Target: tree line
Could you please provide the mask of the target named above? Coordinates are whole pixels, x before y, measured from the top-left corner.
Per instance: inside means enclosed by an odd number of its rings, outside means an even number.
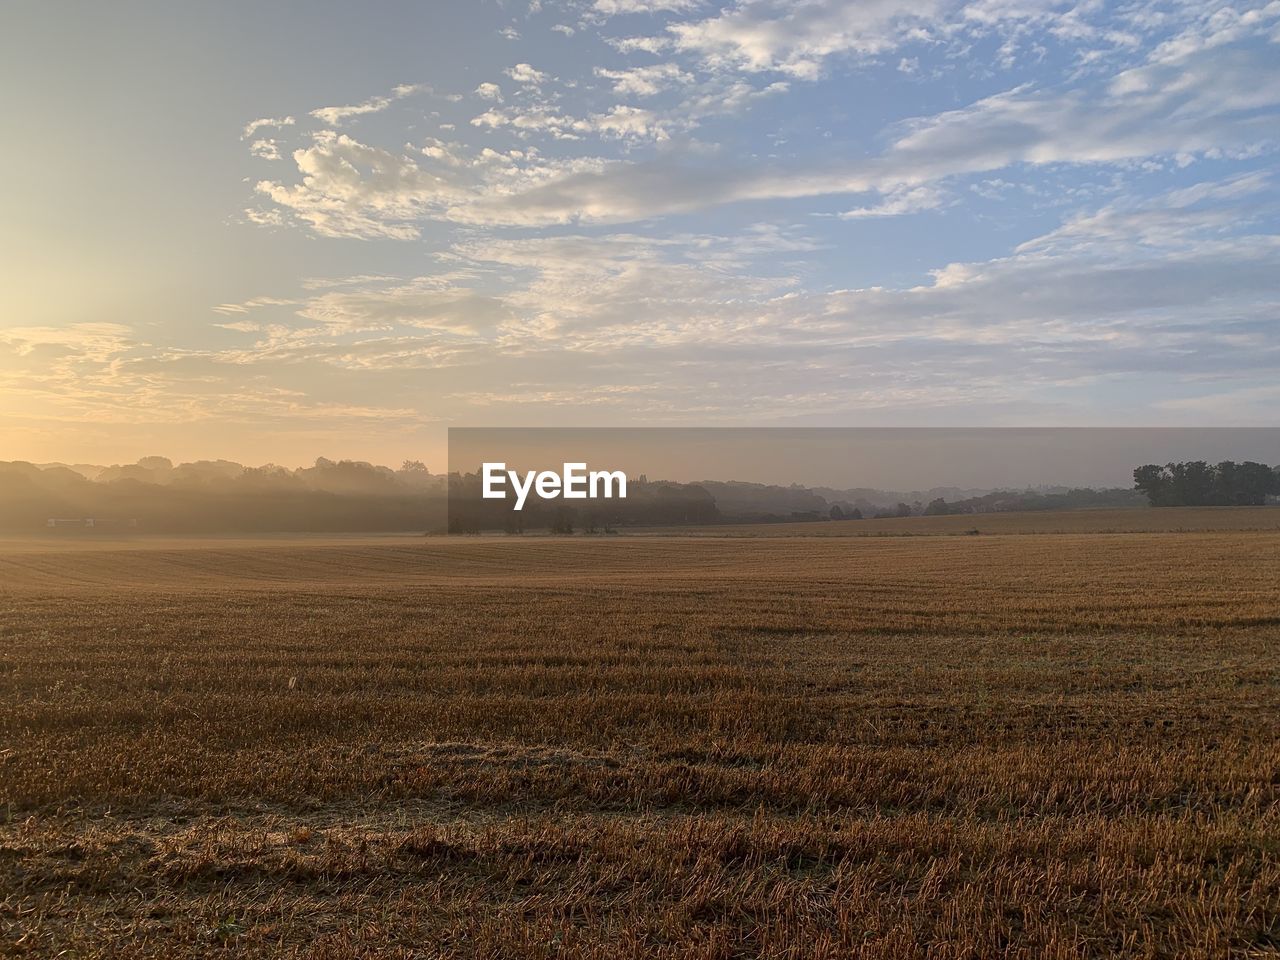
[[[1280,495],[1280,468],[1251,461],[1240,463],[1229,461],[1211,464],[1201,460],[1161,465],[1147,464],[1134,469],[1134,488],[1144,493],[1152,506],[1193,506],[1264,505],[1268,497]]]

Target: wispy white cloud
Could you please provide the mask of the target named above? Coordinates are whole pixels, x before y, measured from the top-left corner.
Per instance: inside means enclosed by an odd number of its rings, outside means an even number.
[[[395,86],[389,94],[373,97],[355,105],[322,107],[311,111],[310,115],[328,125],[336,126],[353,117],[381,112],[397,101],[419,93],[433,93],[431,86],[424,84],[402,84]]]
[[[928,186],[914,186],[889,191],[880,202],[873,206],[853,208],[840,214],[842,219],[859,219],[873,217],[896,216],[938,209],[945,202],[945,195],[936,188]]]
[[[244,127],[241,139],[247,139],[253,136],[260,129],[268,127],[279,127],[292,125],[296,122],[294,116],[286,116],[279,118],[262,118],[251,121]]]
[[[701,0],[595,0],[591,8],[596,14],[606,17],[634,14],[650,14],[667,12],[682,13],[695,10],[702,5]]]

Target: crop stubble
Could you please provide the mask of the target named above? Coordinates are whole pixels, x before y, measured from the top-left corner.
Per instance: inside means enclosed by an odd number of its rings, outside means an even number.
[[[240,955],[570,957],[1210,957],[1275,955],[1280,945],[1280,759],[1276,659],[1280,628],[1280,534],[1230,532],[891,538],[377,540],[6,548],[0,563],[0,951],[29,956],[202,956],[214,949]]]

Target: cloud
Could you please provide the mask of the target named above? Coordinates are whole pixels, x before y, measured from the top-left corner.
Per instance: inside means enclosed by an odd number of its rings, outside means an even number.
[[[1280,8],[1276,3],[1254,16],[1221,17],[1177,31],[1139,63],[1049,89],[1025,84],[954,109],[897,123],[883,132],[884,149],[866,155],[766,159],[690,150],[609,157],[607,144],[621,141],[630,149],[663,144],[690,134],[711,117],[740,114],[762,98],[790,93],[786,80],[762,86],[730,73],[695,75],[673,62],[624,69],[596,68],[618,93],[648,98],[678,87],[679,97],[638,106],[624,102],[586,112],[574,112],[540,91],[552,78],[524,62],[505,72],[527,92],[516,105],[492,104],[469,121],[474,130],[508,133],[526,141],[592,142],[596,151],[551,163],[529,152],[427,144],[420,159],[337,136],[318,137],[312,146],[293,152],[301,182],[262,181],[258,191],[322,235],[413,239],[424,221],[521,226],[642,220],[743,201],[791,200],[828,195],[879,193],[880,199],[846,211],[849,218],[883,217],[929,209],[940,203],[944,181],[1019,167],[1126,165],[1138,162],[1250,155],[1275,143],[1280,99],[1280,62],[1268,31]],[[805,36],[814,19],[851,15],[822,2],[789,12],[785,37]],[[857,7],[858,22],[897,23],[898,8],[884,1]],[[731,8],[726,14],[754,23],[772,8],[766,3]],[[268,157],[280,154],[272,141],[261,141],[254,151]],[[1030,19],[1033,13],[1008,6],[999,17]],[[480,97],[494,96],[496,84],[478,87]],[[271,222],[268,210],[250,218]]]
[[[1275,235],[1275,153],[1280,108],[1279,3],[1110,5],[1033,0],[726,0],[574,0],[529,27],[581,16],[573,41],[542,35],[561,54],[539,69],[523,61],[475,88],[463,109],[382,118],[358,138],[341,126],[430,88],[417,84],[305,116],[255,119],[242,130],[248,153],[274,161],[245,220],[338,238],[424,242],[395,252],[394,278],[376,273],[380,246],[361,249],[356,276],[300,283],[216,306],[204,340],[160,348],[143,342],[144,325],[21,326],[0,332],[0,386],[9,405],[112,423],[270,420],[319,433],[330,421],[358,438],[476,409],[516,420],[582,408],[667,422],[857,418],[864,411],[921,411],[921,418],[1031,418],[1228,416],[1273,405],[1280,366],[1280,240]],[[884,220],[947,207],[936,235],[917,245]],[[919,258],[935,250],[1000,252],[941,256],[922,274]],[[713,217],[682,216],[732,203]],[[885,96],[859,100],[868,83]]]
[[[605,42],[619,52],[625,54],[641,52],[657,55],[669,49],[674,45],[671,39],[666,37],[630,37],[628,38],[605,38]]]
[[[263,159],[275,161],[281,159],[276,140],[270,139],[258,139],[253,142],[250,147],[250,151],[253,156]]]
[[[805,3],[791,3],[784,0],[758,0],[733,4],[713,17],[697,21],[673,23],[667,26],[678,50],[698,56],[711,65],[754,72],[774,71],[809,80],[820,75],[825,59],[836,54],[873,55],[893,50],[908,37],[918,38],[927,33],[930,22],[955,9],[959,4],[945,0],[867,0],[852,4],[841,0],[811,0]]]
[[[327,132],[315,135],[313,144],[292,154],[302,178],[300,183],[291,186],[273,181],[260,181],[256,191],[294,214],[322,236],[341,237],[411,239],[420,233],[414,221],[441,210],[441,204],[468,197],[467,189],[446,176],[427,174],[405,156],[363,144],[346,135]]]
[[[613,80],[613,92],[620,96],[631,96],[648,97],[653,96],[671,87],[686,85],[693,81],[694,77],[673,63],[666,63],[621,70],[613,70],[597,67],[595,71],[596,76]]]
[[[251,137],[260,129],[267,127],[278,127],[292,125],[295,123],[295,118],[290,116],[279,118],[261,118],[250,122],[244,127],[241,139],[247,139]]]
[[[36,326],[0,328],[0,342],[7,346],[19,356],[24,356],[40,351],[53,351],[63,355],[105,362],[138,345],[130,328],[122,324],[99,322],[83,322],[61,327]]]
[[[879,204],[869,207],[854,208],[838,215],[843,219],[858,219],[872,217],[897,216],[937,209],[943,205],[944,195],[937,189],[927,186],[917,186],[890,191]]]
[[[1069,243],[1053,230],[1007,257],[943,265],[920,285],[833,290],[807,288],[803,272],[815,243],[801,234],[763,225],[731,237],[697,234],[653,236],[634,232],[479,238],[457,243],[445,258],[454,275],[400,283],[374,279],[336,296],[325,290],[293,309],[302,332],[243,352],[240,361],[251,365],[314,364],[370,374],[430,366],[443,387],[430,412],[457,414],[479,406],[517,416],[529,405],[560,411],[606,406],[652,420],[686,422],[835,415],[871,410],[931,410],[945,419],[956,404],[1044,418],[1035,398],[1075,395],[1085,406],[1105,388],[1158,377],[1174,395],[1204,396],[1214,382],[1244,386],[1280,373],[1273,318],[1280,307],[1280,237],[1222,230],[1232,208],[1256,195],[1260,180],[1236,176],[1170,191],[1128,212],[1156,222],[1162,214],[1196,219],[1177,231],[1147,230],[1137,245],[1109,206],[1071,216],[1059,229],[1072,235]]]
[[[605,17],[634,14],[650,14],[664,12],[682,13],[694,10],[701,5],[699,0],[595,0],[592,9],[596,14]]]
[[[656,141],[663,141],[669,139],[669,132],[660,117],[654,111],[625,105],[613,106],[607,113],[594,115],[590,120],[591,129],[607,137],[622,139],[652,139]]]
[[[518,196],[577,173],[602,170],[606,162],[595,158],[546,159],[536,147],[505,151],[484,148],[477,152],[458,144],[431,139],[414,156],[365,144],[347,135],[325,130],[312,136],[312,144],[292,154],[301,179],[293,184],[268,179],[257,183],[257,192],[323,237],[412,240],[420,236],[420,224],[430,219],[463,223],[488,222],[492,217],[480,207],[485,202],[500,204],[503,197]],[[577,120],[535,110],[527,114],[491,112],[473,120],[473,124],[512,125],[519,132],[540,132],[560,124],[565,136],[574,136],[577,129],[594,129],[597,123],[617,122],[619,137],[633,132],[628,124],[643,130],[643,118],[622,114]]]
[[[700,235],[652,236],[624,233],[471,240],[456,245],[448,260],[458,265],[458,280],[385,285],[336,297],[327,293],[308,301],[299,315],[335,328],[374,329],[391,322],[517,339],[528,349],[554,342],[567,349],[608,352],[623,345],[655,347],[699,343],[770,349],[784,342],[834,348],[915,341],[1048,350],[1122,347],[1137,356],[1147,343],[1157,352],[1198,338],[1230,347],[1229,336],[1251,338],[1251,349],[1258,349],[1280,295],[1275,267],[1280,263],[1280,237],[1223,232],[1232,208],[1258,184],[1246,178],[1231,178],[1172,191],[1132,212],[1157,222],[1161,214],[1196,218],[1176,231],[1148,230],[1135,245],[1127,223],[1108,207],[1077,216],[1007,258],[940,266],[931,282],[917,286],[824,292],[803,290],[797,273],[814,244],[804,237],[763,226],[733,238]],[[473,285],[500,279],[507,289],[479,296]],[[1265,349],[1270,362],[1280,362],[1280,346]]]
[[[1260,214],[1255,198],[1272,187],[1272,176],[1264,171],[1256,171],[1173,190],[1154,199],[1122,200],[1107,204],[1100,209],[1073,216],[1055,230],[1019,245],[1016,253],[1096,249],[1103,243],[1113,252],[1120,249],[1132,255],[1147,250],[1194,249],[1241,230]]]
[[[916,179],[998,169],[1016,163],[1112,163],[1150,156],[1249,151],[1275,139],[1275,108],[1280,105],[1280,58],[1268,49],[1218,47],[1197,51],[1176,62],[1154,62],[1120,72],[1102,91],[1083,89],[1049,92],[1022,87],[978,101],[968,107],[905,124],[904,133],[894,142],[887,158],[901,164]]]
[[[547,74],[534,68],[529,63],[519,63],[503,72],[516,82],[525,86],[535,87],[548,79]]]
[[[471,119],[472,126],[494,129],[507,127],[524,138],[534,134],[548,134],[559,140],[578,140],[589,134],[611,139],[666,141],[673,126],[654,111],[627,105],[617,105],[604,112],[582,117],[577,117],[557,112],[546,104],[522,109],[491,109]]]
[[[1280,379],[1280,344],[1274,334],[1280,295],[1280,239],[1241,217],[1269,187],[1266,172],[1206,180],[1139,201],[1119,199],[1077,213],[1007,256],[940,265],[925,283],[830,290],[807,275],[817,243],[798,230],[763,223],[731,234],[580,230],[545,235],[470,233],[437,257],[436,270],[410,280],[362,275],[313,283],[297,296],[264,296],[222,306],[222,333],[234,346],[193,350],[147,348],[128,327],[30,328],[0,332],[0,386],[21,405],[109,423],[265,420],[280,423],[362,420],[369,428],[486,412],[512,419],[599,408],[653,422],[789,422],[789,418],[856,417],[874,411],[946,422],[980,408],[1005,419],[1045,422],[1046,410],[1132,422],[1231,414],[1230,397],[1260,413],[1275,397],[1258,386]],[[1137,384],[1160,382],[1150,400],[1132,399]],[[1131,391],[1129,404],[1117,408],[1109,391]]]
[[[617,222],[685,212],[714,205],[749,200],[797,198],[877,190],[888,194],[949,178],[1001,170],[1015,165],[1118,164],[1154,157],[1243,155],[1274,142],[1280,96],[1280,61],[1269,48],[1218,46],[1194,50],[1175,61],[1164,61],[1122,71],[1105,87],[1042,91],[1024,86],[978,101],[966,107],[900,124],[882,154],[822,166],[776,167],[685,162],[669,157],[609,165],[596,171],[574,172],[521,193],[476,202],[470,213],[493,222],[552,223],[586,220]]]
[[[326,292],[307,300],[297,316],[323,325],[328,332],[385,331],[400,327],[472,335],[491,330],[507,315],[501,302],[466,289],[443,287],[432,281],[424,281],[370,290]]]
[[[521,109],[502,110],[490,109],[470,120],[471,126],[495,129],[507,126],[524,137],[534,133],[549,134],[557,139],[568,140],[579,139],[579,132],[586,132],[591,129],[589,122],[566,114],[558,113],[550,107],[544,105]]]
[[[402,84],[397,86],[387,95],[377,96],[356,105],[324,107],[310,111],[310,115],[331,126],[336,126],[352,117],[376,113],[383,111],[396,101],[418,93],[432,92],[431,87],[424,84]]]

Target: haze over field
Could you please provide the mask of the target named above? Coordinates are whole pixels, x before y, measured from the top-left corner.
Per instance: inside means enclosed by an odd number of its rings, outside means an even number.
[[[1280,268],[1275,149],[1280,120],[1280,7],[1270,2],[1143,0],[1123,5],[973,1],[850,3],[843,0],[545,0],[177,5],[148,1],[65,5],[16,0],[0,10],[0,81],[11,148],[0,154],[0,182],[9,185],[0,233],[0,429],[7,459],[127,463],[147,454],[301,464],[327,453],[384,463],[443,458],[445,426],[463,424],[1271,424],[1280,394]]]

